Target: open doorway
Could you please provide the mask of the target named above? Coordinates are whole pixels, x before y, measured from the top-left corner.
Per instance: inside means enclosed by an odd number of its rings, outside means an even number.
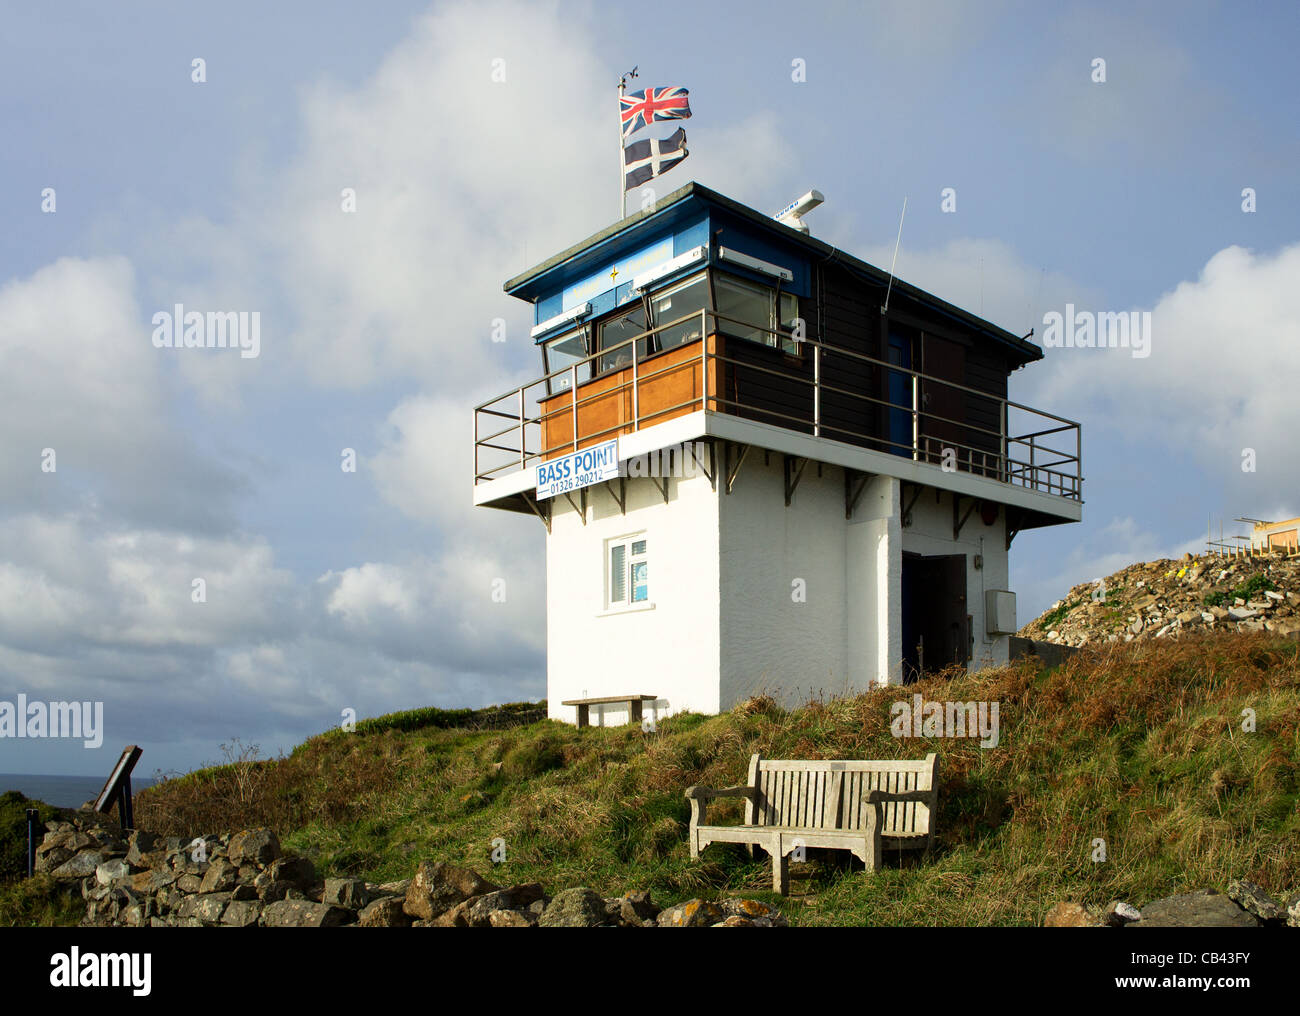
[[[928,556],[904,552],[902,564],[903,683],[912,683],[924,675],[936,672],[954,663],[967,663],[970,658],[970,627],[966,598],[966,558],[964,554]]]

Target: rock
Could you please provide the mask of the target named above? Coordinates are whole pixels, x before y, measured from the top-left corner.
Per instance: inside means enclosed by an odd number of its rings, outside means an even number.
[[[238,867],[250,863],[265,867],[281,856],[281,849],[278,839],[272,830],[263,828],[242,831],[231,837],[227,851],[227,858]]]
[[[187,894],[196,894],[200,892],[202,887],[203,878],[196,874],[181,874],[176,878],[175,885],[180,892]]]
[[[131,927],[145,927],[150,925],[155,916],[155,902],[151,899],[146,899],[139,903],[132,904],[122,909],[119,916],[121,922]]]
[[[472,926],[486,925],[490,914],[497,910],[525,910],[532,904],[545,898],[543,888],[539,883],[527,883],[488,893],[473,900],[470,909],[470,922]]]
[[[1238,621],[1242,621],[1256,617],[1256,611],[1250,609],[1243,606],[1235,606],[1228,611],[1228,617],[1233,620]]]
[[[34,869],[36,873],[52,872],[56,869],[75,856],[74,851],[58,845],[44,854],[38,854],[35,863]]]
[[[405,927],[411,924],[411,917],[405,913],[403,897],[385,897],[369,904],[359,913],[359,922],[361,927]]]
[[[1182,624],[1186,625],[1194,623],[1201,619],[1201,611],[1197,608],[1180,612],[1176,616],[1176,620]]]
[[[1153,901],[1142,907],[1140,920],[1127,924],[1128,928],[1155,927],[1255,927],[1260,924],[1255,917],[1244,910],[1226,896],[1207,890],[1202,890]]]
[[[301,891],[305,891],[313,887],[317,880],[314,864],[310,859],[301,857],[280,858],[270,865],[266,872],[274,882],[283,882]]]
[[[1104,926],[1106,922],[1102,918],[1086,905],[1074,902],[1061,901],[1055,904],[1047,913],[1044,919],[1043,927],[1097,927]]]
[[[1111,927],[1122,927],[1141,918],[1141,912],[1130,904],[1120,901],[1113,901],[1107,905],[1103,914],[1104,921]]]
[[[249,927],[256,926],[261,918],[263,905],[257,901],[248,901],[232,900],[227,906],[221,918],[221,923],[226,926],[241,927]]]
[[[72,834],[71,830],[46,832],[41,843],[37,846],[36,853],[38,858],[58,848],[67,849],[72,852],[66,845]]]
[[[212,862],[203,876],[199,892],[206,893],[229,891],[233,889],[237,883],[238,877],[238,868],[226,858],[218,858]]]
[[[214,925],[220,923],[223,915],[230,901],[230,894],[226,892],[216,892],[193,897],[192,915],[208,925]]]
[[[129,838],[126,857],[127,862],[137,867],[152,868],[165,857],[165,852],[159,849],[159,838],[151,833],[136,830],[132,832]]]
[[[495,891],[499,888],[481,877],[473,870],[442,862],[423,861],[420,865],[408,888],[405,905],[406,913],[413,917],[428,920],[445,912],[466,899]]]
[[[119,858],[105,861],[96,867],[95,872],[96,881],[101,885],[111,885],[115,882],[130,877],[131,873],[130,868],[125,860]]]
[[[527,914],[512,910],[497,910],[491,912],[488,916],[490,927],[533,927],[536,923],[536,919]]]
[[[754,920],[737,915],[733,915],[710,926],[715,927],[755,927]]]
[[[608,923],[608,916],[604,899],[587,887],[576,887],[558,892],[543,911],[538,923],[542,927],[595,927]]]
[[[1227,896],[1243,909],[1263,922],[1285,923],[1287,916],[1285,908],[1265,890],[1255,883],[1245,880],[1233,879],[1227,887]]]
[[[102,851],[86,849],[82,851],[53,870],[51,874],[56,878],[84,878],[93,875],[100,864],[104,863],[108,858]]]
[[[342,879],[325,879],[321,903],[337,905],[356,910],[362,910],[370,901],[364,880],[351,878]]]
[[[659,927],[707,927],[722,921],[727,916],[718,904],[700,899],[694,899],[663,911],[658,915],[657,922]]]
[[[626,892],[619,900],[619,909],[620,917],[629,924],[655,920],[662,909],[652,903],[648,891]]]
[[[737,916],[751,921],[762,920],[770,921],[779,926],[785,923],[784,918],[777,909],[759,901],[739,898],[729,898],[721,902],[722,911],[729,916]]]
[[[366,883],[367,891],[372,898],[377,898],[381,896],[390,895],[405,897],[413,879],[404,879],[387,883],[375,884]]]
[[[1300,891],[1288,898],[1285,907],[1288,927],[1300,927]]]
[[[301,900],[284,900],[266,904],[261,917],[261,925],[267,927],[332,927],[352,923],[356,920],[356,913],[341,907]]]

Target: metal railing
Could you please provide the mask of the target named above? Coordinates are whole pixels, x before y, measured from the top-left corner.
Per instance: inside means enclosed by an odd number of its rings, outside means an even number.
[[[811,340],[794,341],[789,334],[757,326],[705,309],[653,328],[551,372],[475,408],[475,484],[527,468],[528,464],[650,426],[667,416],[702,409],[726,413],[861,447],[868,447],[1073,500],[1082,500],[1081,431],[1079,423],[1008,399],[846,349]],[[698,394],[673,404],[644,403],[646,384],[676,373],[698,371]],[[807,395],[795,399],[802,413],[764,399],[741,398],[755,379],[767,376],[775,384]],[[630,400],[630,414],[616,413],[616,423],[593,431],[582,426],[583,409],[605,400]],[[890,379],[905,381],[909,397],[899,403],[826,381],[855,376],[869,376],[871,388],[888,392]],[[930,411],[926,406],[944,392],[959,393],[966,417],[960,420]],[[652,343],[669,332],[673,344],[643,356]],[[601,371],[626,346],[630,362]],[[697,344],[700,349],[684,359],[665,355]],[[976,416],[996,427],[971,422],[972,409],[983,409]],[[756,348],[770,351],[771,362],[761,363]],[[716,337],[741,342],[743,346],[718,345]],[[568,420],[562,436],[554,433],[565,416]],[[698,333],[687,327],[694,318],[699,320]],[[909,440],[895,440],[904,429]],[[622,372],[625,379],[610,384]],[[759,334],[768,342],[752,341]]]

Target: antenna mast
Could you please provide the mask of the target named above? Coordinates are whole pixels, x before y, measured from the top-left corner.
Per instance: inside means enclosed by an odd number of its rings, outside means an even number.
[[[906,210],[907,196],[905,196],[902,211],[900,215],[900,222],[894,255],[891,264],[890,275],[885,300],[881,308],[881,314],[887,313],[889,298],[892,287],[892,283],[898,250],[901,243],[901,233]]]

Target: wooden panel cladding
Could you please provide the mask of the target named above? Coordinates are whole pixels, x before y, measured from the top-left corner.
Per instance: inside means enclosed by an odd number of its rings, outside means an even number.
[[[651,426],[703,409],[705,370],[701,362],[701,342],[697,340],[646,358],[637,365],[637,414],[633,413],[632,372],[631,366],[601,375],[577,386],[577,449],[586,448],[634,431],[634,414],[641,428]],[[541,400],[543,459],[557,458],[574,450],[574,393],[568,390]],[[718,379],[719,365],[714,356],[722,351],[722,338],[708,335],[707,394],[711,400],[719,390]],[[708,408],[717,408],[710,400]]]

